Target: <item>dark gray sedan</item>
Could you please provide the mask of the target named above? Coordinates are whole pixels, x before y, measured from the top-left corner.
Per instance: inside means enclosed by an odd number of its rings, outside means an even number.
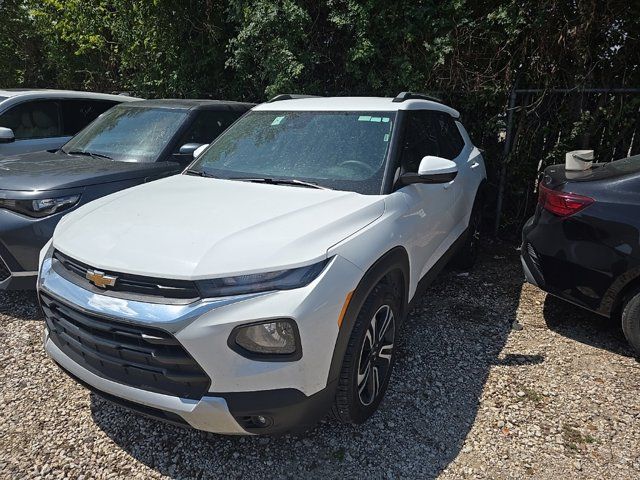
[[[118,105],[103,114],[59,149],[15,156],[0,160],[0,289],[30,289],[35,287],[39,251],[51,237],[60,218],[71,210],[93,200],[126,188],[178,173],[193,160],[194,151],[203,144],[209,143],[250,108],[253,104],[208,100],[149,100]]]

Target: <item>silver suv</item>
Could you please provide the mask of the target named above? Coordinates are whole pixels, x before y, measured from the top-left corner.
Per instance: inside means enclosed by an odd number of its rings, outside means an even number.
[[[48,90],[7,89],[0,91],[0,158],[12,155],[44,150],[58,149],[74,135],[102,113],[117,104],[140,99],[126,96],[74,91]]]

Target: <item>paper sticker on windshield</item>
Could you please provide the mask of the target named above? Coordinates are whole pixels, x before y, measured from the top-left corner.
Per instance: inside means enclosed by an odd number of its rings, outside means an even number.
[[[389,134],[385,134],[384,137],[384,142],[388,142],[389,138]]]
[[[279,125],[285,117],[283,116],[278,116],[273,120],[271,124],[272,126]]]
[[[389,117],[382,117],[368,116],[364,115],[358,117],[358,121],[372,122],[377,123],[387,123],[391,120],[390,119]]]

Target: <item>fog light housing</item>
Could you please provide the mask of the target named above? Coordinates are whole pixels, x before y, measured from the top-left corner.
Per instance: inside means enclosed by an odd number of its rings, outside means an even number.
[[[242,325],[235,328],[229,338],[228,344],[231,349],[248,358],[267,361],[290,361],[299,359],[301,355],[301,349],[298,329],[294,321],[290,319],[275,319],[257,323]]]

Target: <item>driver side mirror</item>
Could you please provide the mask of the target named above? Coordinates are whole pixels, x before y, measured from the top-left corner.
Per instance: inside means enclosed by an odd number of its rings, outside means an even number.
[[[198,143],[187,143],[183,145],[179,149],[178,153],[181,155],[193,155],[196,150],[202,146],[202,144]]]
[[[455,179],[458,172],[458,168],[456,163],[450,160],[440,157],[428,155],[424,157],[421,161],[418,169],[418,173],[412,172],[408,172],[400,176],[399,181],[404,185],[419,183],[426,184],[435,184],[448,183]]]
[[[15,138],[13,130],[9,128],[4,127],[0,127],[0,143],[10,143],[16,140],[15,139]]]

